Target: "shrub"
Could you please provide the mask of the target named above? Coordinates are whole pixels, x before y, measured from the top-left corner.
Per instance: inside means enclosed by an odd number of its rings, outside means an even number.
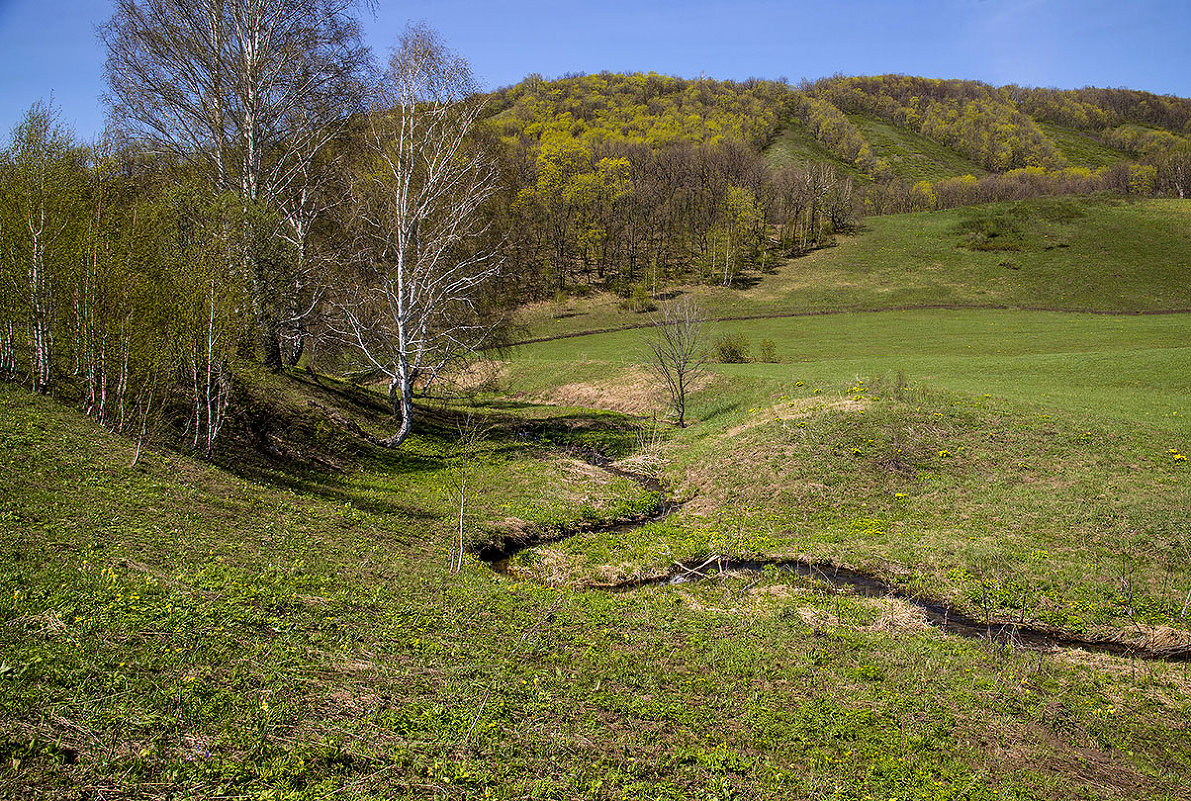
[[[750,345],[747,338],[739,334],[721,336],[716,342],[713,349],[716,359],[719,363],[730,363],[737,364],[751,361],[749,353]]]
[[[632,285],[627,298],[621,301],[620,306],[625,309],[640,313],[655,311],[657,307],[649,293],[646,285],[644,281],[638,281]]]

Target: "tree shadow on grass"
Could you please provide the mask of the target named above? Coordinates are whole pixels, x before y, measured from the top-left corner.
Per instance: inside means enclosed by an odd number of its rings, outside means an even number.
[[[723,401],[706,409],[701,408],[698,422],[702,423],[706,423],[728,414],[738,411],[741,407],[740,403],[733,401]]]

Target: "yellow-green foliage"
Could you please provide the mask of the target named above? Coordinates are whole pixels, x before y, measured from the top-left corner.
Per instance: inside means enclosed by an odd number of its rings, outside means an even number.
[[[811,130],[817,140],[838,157],[867,173],[876,173],[879,167],[878,161],[873,155],[871,147],[859,129],[834,105],[818,97],[800,95],[796,110],[797,117]]]
[[[939,141],[991,170],[1000,171],[1027,166],[1058,167],[1064,164],[1058,150],[1036,123],[1014,103],[1009,91],[970,81],[928,79],[896,75],[832,79],[818,83],[811,92],[845,111],[871,114]]]
[[[760,146],[777,132],[783,104],[793,95],[783,84],[763,81],[744,82],[683,79],[654,73],[625,75],[604,73],[545,81],[535,76],[495,94],[497,128],[506,142],[542,141],[552,134],[563,133],[591,148],[603,144],[645,144],[657,148],[683,141],[716,145],[729,140]]]
[[[1165,129],[1175,132],[1191,133],[1191,99],[1168,96],[1161,96],[1139,90],[1087,88],[1072,90],[1008,87],[1022,110],[1038,119],[1085,131],[1099,131],[1129,123]]]

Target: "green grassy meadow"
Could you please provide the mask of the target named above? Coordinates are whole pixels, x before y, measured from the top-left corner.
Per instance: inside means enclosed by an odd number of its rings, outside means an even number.
[[[1085,133],[1050,123],[1037,122],[1043,133],[1055,143],[1060,152],[1071,166],[1094,170],[1111,165],[1120,161],[1122,157],[1122,152],[1107,146]]]
[[[1191,348],[1187,341],[1187,315],[1139,315],[1127,316],[998,310],[908,310],[733,321],[710,324],[711,336],[738,335],[755,348],[763,338],[773,340],[779,364],[715,365],[729,388],[738,380],[781,388],[799,380],[828,387],[860,377],[877,377],[902,370],[911,381],[953,391],[1002,397],[1071,414],[1091,414],[1161,424],[1186,434],[1191,426]],[[634,329],[522,346],[512,364],[528,368],[513,386],[531,389],[583,375],[630,367],[642,360],[644,332]]]
[[[985,169],[942,144],[905,128],[896,127],[877,118],[859,114],[850,114],[849,118],[857,127],[871,147],[874,157],[885,159],[889,164],[893,174],[897,179],[913,182],[924,180],[934,182],[947,178],[966,175],[981,176],[987,173]]]
[[[666,402],[641,366],[643,330],[629,329],[523,345],[500,355],[498,387],[420,404],[418,434],[395,453],[360,444],[317,412],[326,406],[378,433],[392,426],[378,394],[321,376],[244,374],[245,414],[271,421],[272,456],[234,435],[210,463],[158,446],[130,467],[136,447],[58,403],[0,384],[0,798],[529,799],[1179,799],[1191,797],[1191,684],[1186,663],[1105,655],[1067,648],[1036,650],[940,633],[908,602],[829,591],[822,583],[770,570],[610,593],[598,585],[666,573],[675,562],[717,555],[764,559],[798,558],[850,567],[993,624],[1015,622],[1160,650],[1191,646],[1191,346],[1191,314],[1093,314],[1188,309],[1188,207],[1174,202],[1061,201],[870,219],[864,231],[736,289],[693,289],[713,316],[805,315],[708,323],[708,336],[735,335],[755,356],[769,339],[776,363],[712,364],[690,397],[687,429],[653,421]],[[530,308],[526,331],[542,337],[640,321],[607,298],[578,299],[563,319]],[[647,516],[658,495],[589,463],[592,451],[660,477],[681,508],[665,520],[607,532],[599,524]],[[486,544],[537,539],[500,575],[473,554]],[[458,509],[466,476],[461,565]]]
[[[814,163],[827,163],[842,173],[855,179],[866,180],[863,173],[852,164],[847,163],[832,153],[825,146],[818,142],[804,124],[793,120],[788,120],[772,143],[765,150],[766,159],[773,167],[794,166],[801,166]]]
[[[1191,586],[1185,563],[1190,503],[1182,454],[1191,433],[1191,350],[1185,345],[1186,315],[1111,317],[1101,315],[1002,311],[936,310],[853,314],[722,323],[715,329],[756,345],[762,337],[774,341],[779,364],[716,365],[707,388],[694,396],[691,415],[698,422],[674,436],[672,483],[699,498],[691,514],[680,514],[651,530],[632,533],[633,542],[618,550],[623,575],[644,574],[679,560],[720,552],[730,556],[807,556],[865,568],[962,605],[987,589],[988,565],[997,565],[998,584],[1039,582],[1034,589],[1018,586],[1034,605],[1050,603],[1056,588],[1072,596],[1065,612],[1046,613],[1068,628],[1090,622],[1071,612],[1078,596],[1097,582],[1106,594],[1096,622],[1127,625],[1109,608],[1123,543],[1162,531],[1171,541],[1142,557],[1155,594],[1169,569],[1167,585]],[[637,330],[527,345],[511,365],[526,393],[548,391],[551,375],[573,386],[582,370],[611,383],[617,370],[632,374]],[[1174,617],[1157,615],[1153,622],[1184,627],[1183,597],[1167,590]],[[1061,570],[1034,555],[1061,550],[1070,558]],[[578,537],[560,547],[582,552],[594,537]]]
[[[1185,280],[1191,260],[1191,207],[1176,200],[1123,201],[1110,199],[1053,198],[866,219],[859,235],[840,238],[839,244],[784,263],[777,270],[755,272],[742,288],[702,287],[689,289],[709,317],[794,314],[932,306],[997,307],[1118,312],[1191,311],[1191,285]],[[649,315],[626,312],[614,295],[574,301],[562,315],[548,302],[525,307],[519,316],[526,338],[645,324]]]

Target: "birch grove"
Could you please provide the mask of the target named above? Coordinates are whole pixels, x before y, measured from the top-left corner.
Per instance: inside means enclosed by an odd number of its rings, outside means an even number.
[[[274,369],[282,366],[281,341],[289,310],[302,303],[291,296],[302,293],[302,235],[283,259],[267,257],[286,239],[278,232],[286,215],[293,222],[292,198],[303,195],[313,162],[363,106],[370,58],[352,12],[357,0],[117,0],[115,12],[99,34],[107,47],[107,78],[112,111],[125,127],[155,149],[202,168],[212,193],[231,193],[241,204],[242,247],[229,260],[227,270],[240,272],[245,282],[265,363]]]

